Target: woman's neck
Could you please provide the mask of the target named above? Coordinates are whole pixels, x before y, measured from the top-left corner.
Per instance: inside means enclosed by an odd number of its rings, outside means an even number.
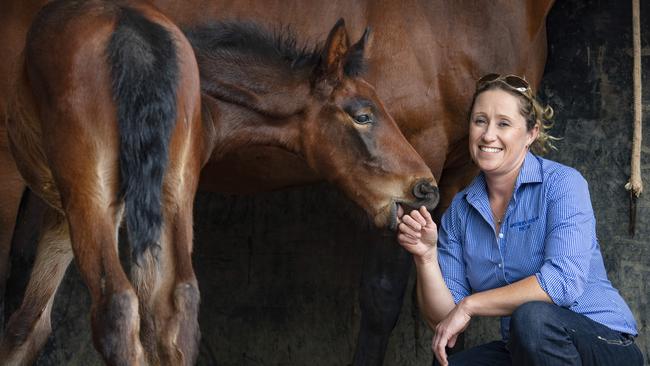
[[[505,174],[495,174],[485,173],[485,176],[488,193],[489,198],[491,202],[500,202],[507,203],[510,199],[513,193],[514,187],[523,164],[523,160],[519,165],[519,167]]]

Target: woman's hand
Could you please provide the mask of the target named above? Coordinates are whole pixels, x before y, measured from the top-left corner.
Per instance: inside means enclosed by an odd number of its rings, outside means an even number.
[[[466,329],[471,319],[471,315],[466,309],[462,300],[460,303],[456,305],[452,311],[436,326],[435,333],[432,343],[432,349],[438,362],[441,366],[447,366],[448,364],[447,356],[445,347],[452,347],[455,345],[458,335]]]
[[[424,206],[421,206],[419,210],[413,210],[411,213],[402,215],[403,212],[401,206],[398,209],[398,215],[401,219],[401,223],[399,224],[398,241],[402,247],[419,259],[428,260],[432,260],[437,258],[436,253],[436,246],[438,237],[436,224],[433,221],[431,216]]]

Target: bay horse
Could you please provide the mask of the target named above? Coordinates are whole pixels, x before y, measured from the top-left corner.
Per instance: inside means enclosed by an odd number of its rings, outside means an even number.
[[[30,364],[46,339],[50,328],[49,319],[54,293],[73,257],[91,296],[91,318],[94,344],[107,363],[113,365],[143,365],[148,363],[140,339],[140,309],[154,308],[150,324],[167,361],[193,359],[192,346],[200,336],[195,315],[198,310],[198,289],[191,262],[193,202],[201,166],[206,159],[201,113],[200,80],[192,48],[178,28],[154,8],[137,2],[119,4],[100,1],[55,1],[45,6],[34,20],[26,41],[23,66],[7,126],[10,144],[17,166],[31,190],[50,206],[46,227],[39,244],[37,258],[23,304],[10,321],[0,349],[0,363],[7,365]],[[118,230],[123,220],[125,224],[135,261],[135,289],[121,265],[117,248]],[[161,317],[157,315],[158,308],[170,301],[174,302]]]
[[[441,197],[437,213],[443,212],[453,195],[477,173],[467,154],[466,110],[477,78],[487,72],[515,73],[526,76],[536,89],[541,79],[546,57],[546,39],[545,20],[554,0],[528,0],[487,4],[473,1],[409,0],[398,2],[383,0],[359,0],[331,3],[312,0],[244,0],[235,2],[222,0],[153,0],[154,4],[177,24],[186,27],[222,19],[248,19],[267,25],[290,24],[296,32],[309,39],[320,39],[340,16],[347,16],[351,35],[360,35],[362,23],[374,27],[374,42],[378,43],[370,59],[366,79],[377,87],[377,91],[407,139],[424,159],[438,181]],[[381,365],[390,333],[398,318],[412,262],[391,239],[370,244],[364,262],[360,299],[362,317],[354,359],[355,365]],[[241,153],[223,155],[210,160],[201,172],[200,189],[224,192],[254,192],[302,184],[323,179],[300,159],[279,149],[252,147]],[[27,29],[34,15],[47,0],[9,0],[0,2],[0,53],[4,56],[0,68],[0,84],[0,121],[6,113],[6,100],[14,92],[12,83]],[[8,253],[18,207],[25,184],[15,168],[4,132],[0,136],[0,175],[4,183],[0,190],[0,293],[5,283]],[[273,172],[273,179],[259,180],[267,172]],[[260,162],[261,150],[266,158]]]
[[[395,228],[397,205],[434,208],[439,198],[431,171],[403,136],[371,85],[362,79],[370,34],[366,31],[357,43],[351,44],[343,21],[338,21],[321,49],[296,48],[297,41],[288,33],[273,36],[251,23],[214,23],[188,30],[189,41],[161,12],[141,2],[55,1],[45,6],[36,17],[27,38],[23,69],[17,84],[18,96],[10,107],[9,138],[17,166],[30,188],[50,205],[45,233],[40,240],[35,264],[22,306],[11,318],[0,346],[1,364],[31,364],[50,332],[50,313],[56,290],[73,256],[92,297],[92,325],[94,345],[108,365],[172,364],[187,365],[195,363],[199,333],[197,319],[199,293],[191,262],[192,242],[192,206],[201,167],[210,159],[218,159],[247,145],[278,148],[303,160],[310,169],[339,188],[367,212],[377,226]],[[117,232],[124,220],[135,259],[130,282],[120,264],[117,249]]]

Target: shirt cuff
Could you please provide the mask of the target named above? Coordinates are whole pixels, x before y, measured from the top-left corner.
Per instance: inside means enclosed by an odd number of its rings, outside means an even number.
[[[567,308],[573,303],[568,301],[568,297],[562,283],[562,279],[552,275],[553,274],[544,273],[544,266],[540,270],[541,272],[535,274],[537,280],[540,286],[549,296],[554,303],[559,306]]]

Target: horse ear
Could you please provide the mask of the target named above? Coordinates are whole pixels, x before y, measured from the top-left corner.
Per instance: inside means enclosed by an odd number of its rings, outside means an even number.
[[[350,49],[350,43],[344,21],[341,17],[337,22],[330,32],[322,52],[320,63],[315,72],[315,79],[319,81],[324,80],[331,82],[336,82],[341,80],[344,70],[344,65],[346,61],[347,55]]]
[[[345,75],[352,77],[363,75],[367,69],[367,58],[370,50],[373,37],[372,36],[371,28],[367,27],[358,42],[355,43],[351,48],[347,56],[344,68]]]

